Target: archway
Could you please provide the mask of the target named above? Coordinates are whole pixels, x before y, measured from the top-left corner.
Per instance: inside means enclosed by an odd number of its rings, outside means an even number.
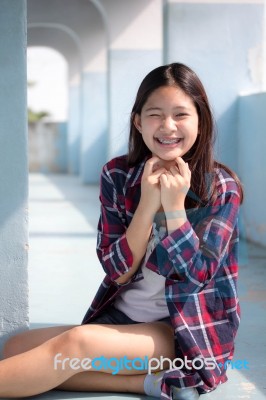
[[[67,125],[68,91],[67,87],[68,75],[68,64],[65,58],[57,51],[51,48],[45,47],[29,47],[27,60],[28,70],[28,126],[29,172],[67,172]]]
[[[101,166],[106,160],[109,115],[107,102],[108,94],[107,67],[108,61],[107,52],[108,36],[107,19],[102,6],[98,1],[81,0],[77,3],[59,0],[56,2],[48,0],[45,4],[39,0],[28,0],[29,34],[29,45],[43,45],[55,47],[67,58],[69,65],[69,110],[68,133],[68,171],[75,174],[79,174],[84,183],[98,182]]]

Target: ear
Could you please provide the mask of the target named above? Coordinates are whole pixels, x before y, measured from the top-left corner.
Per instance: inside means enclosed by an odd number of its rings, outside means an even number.
[[[142,133],[141,118],[139,114],[135,114],[134,119],[133,121],[134,125],[139,132]]]

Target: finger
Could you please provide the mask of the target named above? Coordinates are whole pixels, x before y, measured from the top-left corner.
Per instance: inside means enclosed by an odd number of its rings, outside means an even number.
[[[184,160],[180,157],[179,156],[176,160],[176,162],[178,166],[180,174],[180,176],[181,174],[184,178],[186,174],[187,174],[188,170],[188,164],[186,164]]]
[[[168,181],[167,176],[166,172],[165,174],[164,172],[162,175],[161,173],[160,180],[161,185],[166,186]]]
[[[152,176],[156,178],[159,178],[162,174],[166,174],[167,172],[167,171],[164,167],[162,168],[161,168],[152,173]]]
[[[178,175],[180,176],[181,175],[179,170],[176,166],[172,166],[171,168],[170,166],[170,171],[171,173],[174,177]]]
[[[154,156],[152,157],[146,161],[144,169],[145,173],[145,174],[149,175],[152,174],[154,166],[156,163],[157,162],[161,159],[158,158],[160,157]]]

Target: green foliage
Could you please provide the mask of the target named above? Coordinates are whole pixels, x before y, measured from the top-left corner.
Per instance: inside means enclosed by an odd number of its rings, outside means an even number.
[[[41,120],[41,119],[50,115],[49,112],[43,111],[38,112],[34,112],[32,109],[28,108],[28,122],[31,123],[37,122]]]
[[[42,111],[36,112],[34,111],[30,108],[28,108],[28,122],[31,123],[37,122],[41,120],[41,119],[45,117],[50,116],[50,113],[46,111]],[[28,81],[27,84],[28,88],[34,87],[37,84],[33,81]]]

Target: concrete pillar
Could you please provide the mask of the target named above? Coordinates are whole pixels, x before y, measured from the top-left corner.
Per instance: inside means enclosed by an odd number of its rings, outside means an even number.
[[[98,183],[100,178],[101,169],[107,158],[107,139],[108,135],[107,128],[108,121],[107,106],[107,75],[106,71],[85,71],[83,74],[83,84],[82,88],[83,92],[82,132],[81,157],[81,168],[80,175],[83,183]]]
[[[82,41],[83,57],[82,86],[81,85],[82,95],[82,111],[81,164],[80,175],[83,183],[98,183],[100,178],[101,169],[107,158],[108,117],[107,100],[107,37],[103,17],[98,10],[94,7],[94,17],[87,29]]]
[[[1,0],[0,27],[0,149],[0,269],[0,348],[8,334],[28,328],[28,292],[27,269],[28,238],[27,227],[27,205],[28,191],[27,168],[27,125],[26,102],[26,0]]]
[[[68,160],[68,172],[75,174],[79,174],[80,168],[80,153],[81,121],[81,114],[80,110],[81,104],[81,88],[79,83],[74,83],[69,85],[69,100],[68,123],[68,136],[67,140],[68,146],[67,154]]]
[[[265,91],[266,91],[266,0],[264,0],[264,10],[263,17],[264,21],[263,26],[263,31],[262,48],[262,86],[262,90]]]
[[[130,113],[139,85],[146,74],[152,69],[162,64],[162,43],[163,35],[162,12],[162,0],[138,0],[125,2],[124,0],[102,0],[101,2],[105,9],[108,17],[110,39],[109,53],[109,113],[110,117],[109,124],[108,158],[127,152],[128,132]]]
[[[216,0],[167,0],[165,6],[165,62],[179,61],[189,65],[197,72],[206,87],[218,124],[218,134],[216,148],[217,157],[237,171],[237,154],[238,150],[237,135],[237,96],[242,91],[255,91],[260,89],[261,83],[257,78],[258,58],[260,52],[264,20],[263,19],[263,0],[228,0],[224,1]]]

